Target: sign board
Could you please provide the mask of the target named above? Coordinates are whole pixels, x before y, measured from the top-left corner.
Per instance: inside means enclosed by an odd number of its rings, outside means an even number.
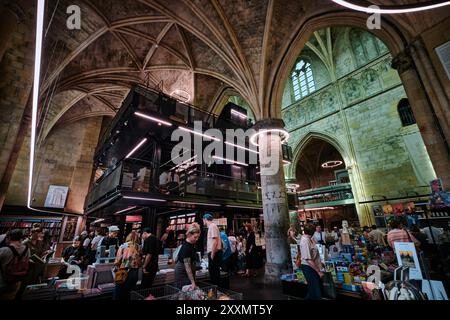
[[[410,272],[409,277],[411,279],[415,279],[419,280],[423,279],[423,278],[415,246],[413,242],[394,242],[394,246],[398,264],[400,266],[404,266],[409,267]]]
[[[68,193],[69,187],[65,186],[50,185],[48,191],[44,206],[50,208],[58,208],[63,209],[65,206],[66,201]]]
[[[142,216],[136,215],[127,215],[126,218],[126,223],[129,223],[142,222]]]

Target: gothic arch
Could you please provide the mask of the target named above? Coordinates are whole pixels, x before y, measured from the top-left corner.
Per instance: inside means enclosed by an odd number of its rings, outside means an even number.
[[[284,88],[293,67],[306,43],[314,31],[328,27],[339,26],[344,26],[362,28],[366,30],[367,14],[356,12],[343,11],[339,12],[329,13],[313,17],[300,26],[295,36],[283,55],[279,60],[276,68],[271,80],[270,93],[267,98],[267,107],[264,111],[264,117],[281,118],[281,107]],[[382,29],[368,30],[381,40],[388,48],[392,56],[395,56],[404,50],[410,39],[409,34],[401,29],[390,20],[382,17]]]
[[[322,140],[328,143],[334,147],[340,154],[344,160],[346,167],[350,166],[352,162],[347,153],[341,142],[334,138],[329,135],[315,131],[310,131],[299,141],[293,149],[293,160],[289,167],[287,171],[289,179],[296,177],[296,169],[302,153],[304,149],[312,139],[317,139]]]
[[[234,96],[241,96],[239,92],[233,88],[228,86],[224,86],[219,89],[212,102],[210,106],[209,112],[219,115],[229,97]],[[260,119],[260,113],[256,110],[247,102],[249,108],[255,118],[256,119]]]

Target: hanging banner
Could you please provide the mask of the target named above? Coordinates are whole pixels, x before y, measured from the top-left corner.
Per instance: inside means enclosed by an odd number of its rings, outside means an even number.
[[[395,251],[397,258],[398,265],[401,266],[409,267],[409,279],[415,279],[419,280],[423,279],[423,278],[415,246],[413,242],[394,242]]]

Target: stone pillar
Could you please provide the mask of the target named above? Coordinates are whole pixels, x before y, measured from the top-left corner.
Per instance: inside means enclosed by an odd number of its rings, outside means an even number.
[[[450,158],[448,142],[445,137],[443,130],[432,104],[425,91],[424,85],[416,70],[412,57],[409,54],[409,52],[402,52],[393,59],[392,65],[399,73],[406,92],[419,129],[436,173],[443,181],[444,185],[448,187],[450,184]]]
[[[279,283],[281,274],[288,273],[289,267],[289,252],[287,238],[286,234],[289,224],[288,206],[282,158],[281,143],[280,133],[273,132],[258,135],[259,154],[261,173],[261,183],[265,233],[266,251],[267,260],[265,268],[265,282]],[[280,119],[266,119],[257,122],[253,128],[257,131],[269,129],[284,129],[284,122]],[[277,170],[272,170],[273,166],[278,166]],[[267,163],[269,159],[273,160]]]
[[[16,4],[11,3],[4,6],[0,9],[0,62],[2,61],[4,54],[8,48],[8,44],[10,39],[12,35],[16,29],[17,25],[22,19],[24,15],[22,9]]]
[[[30,93],[27,104],[23,113],[16,138],[13,147],[9,156],[8,162],[3,175],[0,182],[0,211],[1,211],[6,198],[6,195],[18,160],[21,149],[28,132],[29,132],[31,124],[32,108],[32,96]],[[25,189],[24,192],[28,192]]]
[[[65,208],[65,211],[82,214],[84,211],[84,205],[86,196],[89,190],[89,188],[93,165],[93,155],[99,139],[102,118],[91,118],[86,120],[86,125],[84,135],[81,142],[82,150],[73,170],[69,188],[69,194]]]

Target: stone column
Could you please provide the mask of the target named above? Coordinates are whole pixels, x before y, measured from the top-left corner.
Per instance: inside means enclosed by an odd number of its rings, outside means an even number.
[[[402,52],[393,59],[392,65],[399,73],[406,92],[419,129],[436,173],[438,177],[442,178],[444,185],[450,186],[450,159],[449,146],[438,117],[427,95],[422,81],[417,72],[412,58],[408,52]]]
[[[19,129],[12,149],[3,175],[0,181],[0,212],[4,204],[9,186],[17,163],[19,158],[20,152],[28,132],[29,132],[31,124],[32,110],[32,96],[30,93],[27,104],[24,111],[22,115],[21,121],[19,125]],[[24,192],[28,192],[25,189]]]
[[[289,271],[289,254],[287,238],[286,234],[289,224],[288,206],[282,158],[281,143],[281,138],[278,132],[261,134],[258,136],[259,156],[261,171],[261,182],[264,222],[267,261],[265,268],[265,281],[269,283],[278,283],[280,280],[280,275]],[[257,122],[253,128],[257,131],[269,129],[284,129],[284,122],[280,119],[266,119]],[[277,170],[272,170],[273,166],[278,166]]]

